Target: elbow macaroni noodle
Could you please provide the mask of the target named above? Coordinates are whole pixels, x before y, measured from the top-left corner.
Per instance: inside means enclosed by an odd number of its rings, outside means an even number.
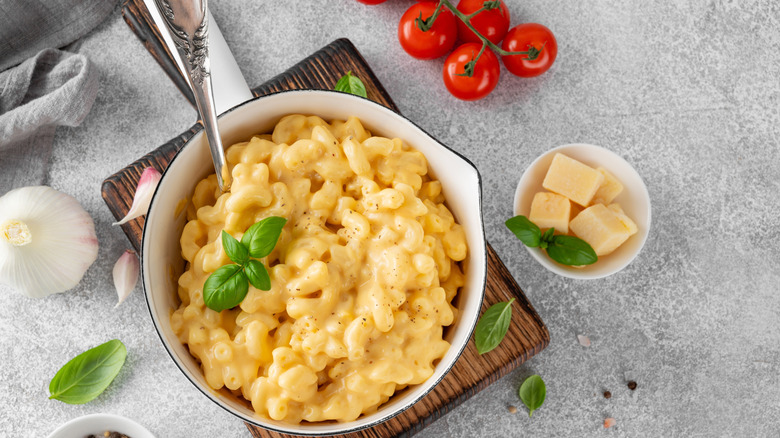
[[[450,303],[465,280],[459,262],[467,258],[466,234],[445,205],[440,182],[429,177],[425,156],[400,140],[372,136],[357,118],[329,123],[315,116],[291,115],[280,120],[270,135],[260,135],[226,150],[233,180],[231,191],[221,195],[214,174],[196,184],[181,240],[181,250],[188,267],[178,280],[181,305],[171,316],[172,329],[200,362],[207,382],[215,390],[223,387],[250,401],[257,414],[291,423],[325,421],[352,421],[364,413],[374,412],[398,390],[423,382],[433,374],[435,362],[443,357],[450,345],[443,337],[443,328],[453,322],[458,310]],[[220,233],[223,229],[238,239],[254,223],[272,215],[289,219],[275,249],[263,262],[268,266],[272,287],[268,292],[251,287],[244,301],[234,309],[218,312],[205,307],[201,287],[212,272],[230,261],[221,245]]]

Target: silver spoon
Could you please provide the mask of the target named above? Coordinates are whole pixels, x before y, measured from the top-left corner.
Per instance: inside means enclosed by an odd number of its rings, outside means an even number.
[[[176,48],[186,68],[200,115],[203,121],[219,186],[223,192],[229,190],[231,183],[231,176],[227,169],[227,164],[218,126],[211,80],[210,64],[208,40],[208,0],[154,0],[162,16],[174,42]]]

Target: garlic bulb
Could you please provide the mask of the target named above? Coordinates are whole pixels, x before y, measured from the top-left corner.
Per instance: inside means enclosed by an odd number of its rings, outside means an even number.
[[[97,258],[98,244],[92,219],[75,198],[46,186],[16,188],[0,198],[0,283],[5,283],[30,297],[39,298],[55,293],[63,292],[76,286],[88,268]]]

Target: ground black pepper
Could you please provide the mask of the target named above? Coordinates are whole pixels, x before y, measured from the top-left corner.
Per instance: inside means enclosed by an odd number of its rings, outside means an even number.
[[[603,395],[605,399],[610,399],[612,395],[610,391],[604,391]]]

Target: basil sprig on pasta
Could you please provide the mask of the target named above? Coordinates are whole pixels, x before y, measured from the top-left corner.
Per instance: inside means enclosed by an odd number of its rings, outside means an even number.
[[[225,265],[213,272],[206,281],[203,288],[203,298],[207,307],[218,312],[235,307],[247,296],[249,284],[260,290],[270,290],[271,286],[270,278],[266,268],[262,263],[256,260],[267,256],[272,252],[277,243],[283,228],[287,220],[281,217],[271,216],[256,223],[247,230],[239,241],[223,230],[221,236],[223,249],[234,264]]]

